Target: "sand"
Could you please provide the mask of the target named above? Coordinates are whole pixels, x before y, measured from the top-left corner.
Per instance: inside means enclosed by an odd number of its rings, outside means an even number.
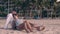
[[[27,20],[35,24],[36,25],[38,25],[43,26],[41,25],[45,26],[45,29],[42,31],[32,30],[35,32],[26,33],[26,31],[22,30],[24,31],[12,30],[7,29],[9,30],[2,29],[0,29],[0,34],[60,34],[60,19],[42,19],[38,20],[30,19],[31,20]],[[1,28],[3,27],[6,21],[6,19],[0,19],[0,28]]]

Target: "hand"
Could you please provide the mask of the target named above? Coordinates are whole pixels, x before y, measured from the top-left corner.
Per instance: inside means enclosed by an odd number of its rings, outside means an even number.
[[[18,19],[18,16],[13,16],[17,19]]]

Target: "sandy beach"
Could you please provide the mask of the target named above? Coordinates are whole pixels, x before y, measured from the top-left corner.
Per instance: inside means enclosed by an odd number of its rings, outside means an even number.
[[[41,20],[29,19],[31,20],[27,20],[37,25],[43,26],[41,25],[45,26],[45,29],[42,31],[33,30],[35,31],[33,32],[29,33],[25,33],[27,32],[25,30],[21,31],[16,30],[12,30],[6,29],[8,30],[2,29],[0,29],[0,34],[56,34],[60,34],[60,19],[39,19]],[[0,28],[4,28],[3,27],[6,21],[6,19],[0,19]]]

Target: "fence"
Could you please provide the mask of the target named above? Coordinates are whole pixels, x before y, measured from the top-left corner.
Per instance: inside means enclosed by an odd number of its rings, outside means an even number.
[[[19,1],[19,0],[17,1],[15,0],[14,2],[13,0],[6,0],[5,2],[4,0],[0,0],[0,17],[6,17],[9,12],[12,11],[14,8],[18,13],[20,17],[30,18],[31,19],[32,18],[32,19],[39,19],[39,18],[57,18],[60,17],[60,8],[59,7],[60,7],[60,3],[57,3],[54,1],[51,3],[51,1],[50,1],[50,4],[49,1],[47,2],[45,0],[44,1],[35,0],[35,1],[28,1],[28,0],[27,1],[25,0],[25,1],[22,1],[22,0]],[[49,4],[45,4],[44,1]],[[51,5],[52,4],[52,5]]]

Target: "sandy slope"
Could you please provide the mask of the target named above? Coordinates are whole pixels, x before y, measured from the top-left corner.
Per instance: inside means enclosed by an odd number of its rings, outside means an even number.
[[[45,26],[45,30],[41,31],[38,31],[34,30],[34,32],[28,33],[27,33],[24,31],[11,30],[8,30],[0,29],[0,34],[60,34],[60,19],[44,19],[36,20],[30,19],[32,20],[27,20],[30,21],[35,24],[38,25],[44,25]],[[0,28],[4,26],[5,22],[5,19],[1,19],[3,20],[0,20]]]

